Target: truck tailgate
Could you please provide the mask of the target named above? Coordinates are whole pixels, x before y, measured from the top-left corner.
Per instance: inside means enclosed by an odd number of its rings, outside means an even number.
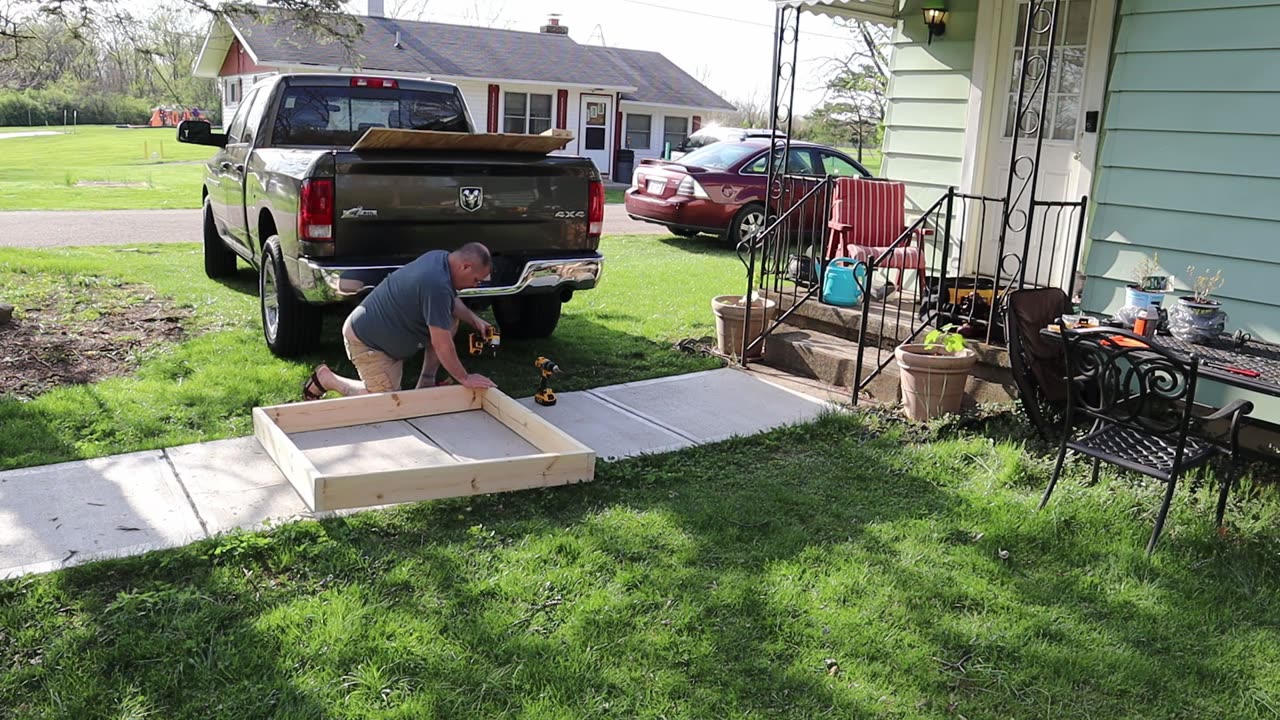
[[[594,249],[596,240],[588,238],[588,209],[591,169],[577,158],[507,154],[388,153],[349,151],[335,154],[335,256],[345,258],[371,257],[408,260],[432,248],[455,247],[470,241],[482,242],[496,255],[517,251],[524,255]]]

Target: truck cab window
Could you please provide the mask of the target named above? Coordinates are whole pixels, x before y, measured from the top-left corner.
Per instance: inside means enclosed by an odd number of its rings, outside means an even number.
[[[349,145],[355,143],[369,128],[391,128],[461,132],[471,132],[463,104],[457,94],[427,90],[409,91],[404,89],[321,86],[296,86],[285,89],[276,118],[273,137],[273,145]]]

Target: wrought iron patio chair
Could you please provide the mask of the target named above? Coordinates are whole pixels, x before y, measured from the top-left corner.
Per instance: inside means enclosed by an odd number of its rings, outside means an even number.
[[[1005,326],[1011,369],[1021,402],[1028,418],[1039,435],[1047,441],[1055,436],[1056,422],[1067,397],[1066,374],[1061,347],[1058,342],[1041,337],[1040,331],[1072,310],[1070,300],[1065,292],[1056,288],[1035,288],[1012,291],[1005,296]]]
[[[1060,476],[1068,449],[1093,459],[1093,479],[1096,483],[1101,461],[1164,481],[1166,489],[1146,551],[1151,555],[1161,534],[1178,479],[1186,471],[1203,466],[1219,453],[1229,456],[1227,475],[1221,482],[1216,521],[1221,526],[1228,494],[1237,472],[1239,423],[1254,408],[1249,401],[1236,400],[1200,421],[1230,419],[1229,436],[1225,448],[1191,433],[1194,401],[1200,361],[1194,356],[1188,361],[1138,335],[1109,327],[1069,330],[1062,324],[1065,364],[1068,374],[1068,398],[1061,443],[1054,471],[1039,507],[1045,507]],[[1088,432],[1077,440],[1070,437],[1077,412],[1094,421]]]

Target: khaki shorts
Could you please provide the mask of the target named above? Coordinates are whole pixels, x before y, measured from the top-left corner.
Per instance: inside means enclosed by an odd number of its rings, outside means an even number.
[[[400,390],[403,376],[403,360],[397,360],[382,352],[371,348],[362,342],[355,334],[351,326],[351,321],[349,316],[342,328],[344,344],[348,357],[355,367],[368,392],[373,393],[391,392]]]

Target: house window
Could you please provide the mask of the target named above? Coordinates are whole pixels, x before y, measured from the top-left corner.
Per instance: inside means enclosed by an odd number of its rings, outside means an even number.
[[[1021,118],[1016,117],[1020,74],[1023,59],[1021,31],[1026,25],[1030,4],[1027,0],[1019,2],[1019,33],[1015,33],[1013,72],[1006,100],[1004,138],[1021,137],[1035,136],[1038,125],[1044,125],[1044,139],[1070,141],[1077,137],[1080,121],[1080,110],[1084,86],[1092,6],[1091,0],[1065,0],[1059,4],[1052,72],[1048,81],[1026,78],[1024,101],[1032,111]],[[1033,66],[1046,62],[1048,54],[1048,38],[1046,33],[1032,33],[1030,54],[1034,59]],[[1042,96],[1046,90],[1049,94],[1045,118],[1039,118]]]
[[[666,117],[664,120],[664,146],[668,146],[671,148],[678,148],[688,135],[688,118],[684,117]]]
[[[503,133],[539,134],[552,128],[552,95],[506,92]]]
[[[625,127],[626,142],[625,148],[632,149],[649,149],[651,145],[651,131],[652,117],[648,115],[627,114]]]

